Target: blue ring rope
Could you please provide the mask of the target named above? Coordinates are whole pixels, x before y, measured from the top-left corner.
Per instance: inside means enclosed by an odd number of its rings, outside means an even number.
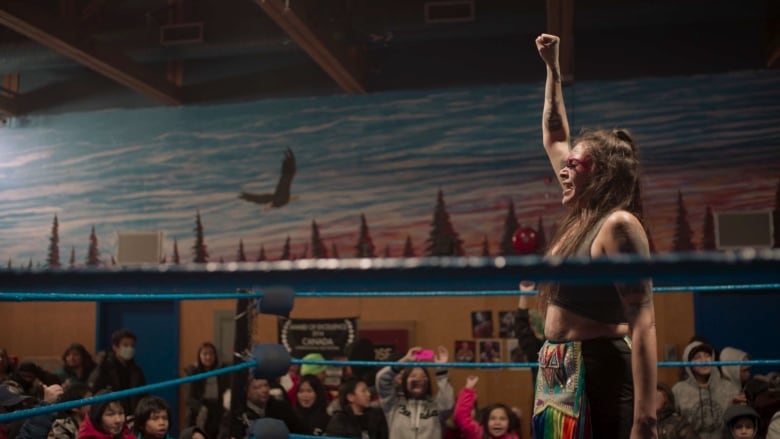
[[[419,291],[451,290],[455,286],[461,290],[500,290],[515,288],[519,279],[538,281],[563,281],[571,283],[628,282],[652,277],[656,284],[669,285],[689,283],[720,284],[750,282],[758,284],[780,282],[780,249],[743,252],[662,254],[645,257],[626,255],[591,260],[583,258],[549,259],[533,256],[482,258],[478,257],[398,259],[344,259],[306,260],[252,263],[200,264],[185,266],[150,266],[139,268],[115,268],[96,270],[0,270],[0,283],[6,290],[44,293],[67,292],[101,293],[107,291],[134,293],[147,293],[154,291],[216,293],[260,285],[287,285],[297,291],[318,291],[326,284],[331,291],[363,291],[366,284],[378,285],[378,291],[396,291],[410,288]]]
[[[263,298],[263,292],[237,293],[143,293],[136,294],[120,293],[34,293],[11,291],[4,292],[0,290],[0,301],[34,301],[115,302],[146,301],[191,300],[212,300],[250,298]],[[496,290],[486,291],[473,290],[469,291],[307,291],[295,292],[293,296],[304,298],[340,298],[359,297],[363,298],[406,297],[481,297],[514,296],[532,296],[537,294],[536,290],[523,291],[515,290]],[[654,287],[653,291],[657,293],[706,292],[739,291],[750,290],[756,291],[780,290],[780,283],[757,284],[713,285]]]
[[[117,400],[135,395],[154,391],[163,388],[175,386],[208,378],[214,376],[240,371],[244,369],[257,367],[258,362],[252,359],[242,363],[225,367],[202,373],[129,389],[121,390],[78,400],[39,406],[29,409],[17,411],[0,415],[0,424],[9,423],[16,420],[54,412],[67,410],[85,405]],[[539,364],[532,362],[497,363],[479,363],[459,362],[443,363],[421,362],[358,361],[318,360],[309,360],[291,359],[292,364],[307,364],[333,366],[369,366],[382,367],[386,366],[397,367],[423,367],[485,369],[535,368]],[[657,367],[714,366],[748,365],[753,366],[780,365],[780,359],[772,360],[715,361],[707,362],[659,362]]]
[[[118,400],[135,395],[149,392],[163,388],[175,386],[208,378],[213,376],[240,371],[257,365],[257,360],[249,360],[244,363],[228,366],[210,371],[189,376],[174,379],[124,390],[115,391],[105,394],[90,397],[78,400],[39,406],[29,409],[12,412],[10,413],[0,414],[0,424],[7,423],[20,419],[54,412],[67,410],[85,405]]]

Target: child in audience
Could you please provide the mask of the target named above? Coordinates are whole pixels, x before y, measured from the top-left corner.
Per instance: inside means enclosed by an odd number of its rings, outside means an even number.
[[[126,423],[126,417],[124,409],[120,401],[111,401],[94,404],[90,407],[89,415],[85,417],[79,429],[78,435],[78,439],[135,439],[130,432]]]
[[[759,415],[754,409],[746,405],[735,405],[730,407],[726,410],[724,415],[725,431],[723,437],[731,439],[751,439],[758,438],[759,420]]]
[[[323,435],[328,425],[330,417],[327,412],[328,400],[327,391],[317,376],[313,375],[305,375],[300,378],[297,388],[294,410],[299,417],[305,429],[305,434],[312,435]]]
[[[339,387],[339,398],[340,408],[333,415],[326,429],[326,435],[352,438],[373,439],[388,439],[388,426],[384,414],[381,409],[371,407],[371,397],[369,389],[365,381],[358,377],[351,377]]]
[[[89,412],[91,406],[87,405],[58,413],[56,418],[52,424],[49,436],[52,439],[77,439],[79,429]],[[59,402],[73,401],[89,397],[93,394],[86,383],[72,383],[64,390]]]
[[[487,438],[502,439],[520,439],[520,422],[516,414],[506,405],[499,403],[492,404],[483,409],[479,417],[479,422],[472,417],[472,411],[477,398],[475,387],[478,381],[478,377],[472,375],[467,378],[465,386],[459,394],[455,406],[454,415],[455,421],[460,430],[463,437],[467,439],[483,439]]]
[[[147,396],[140,400],[136,408],[134,416],[134,427],[133,429],[137,439],[172,439],[169,432],[171,415],[169,406],[165,400],[159,397],[153,396]]]

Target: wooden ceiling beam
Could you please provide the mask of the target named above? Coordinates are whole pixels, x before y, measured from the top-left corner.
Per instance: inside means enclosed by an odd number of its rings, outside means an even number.
[[[574,81],[574,0],[547,0],[547,32],[559,36],[561,39],[559,51],[559,59],[562,78],[564,83]]]
[[[65,56],[70,58],[95,71],[164,105],[177,106],[182,104],[178,94],[178,88],[164,79],[150,72],[130,58],[119,53],[109,47],[102,47],[95,39],[80,37],[77,32],[57,28],[55,17],[47,17],[39,11],[32,11],[15,2],[0,1],[0,24],[5,26]]]
[[[331,50],[320,39],[292,9],[288,8],[284,0],[254,0],[290,37],[300,47],[348,94],[365,94],[366,90],[360,81],[347,65],[345,60],[341,59]]]

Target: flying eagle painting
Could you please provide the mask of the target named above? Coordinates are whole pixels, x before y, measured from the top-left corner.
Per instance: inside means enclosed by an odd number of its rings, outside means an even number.
[[[287,204],[296,197],[291,197],[291,187],[293,178],[296,172],[296,163],[294,154],[288,147],[281,168],[281,175],[275,190],[273,193],[255,193],[241,192],[239,198],[243,200],[267,206],[271,208],[278,208]]]

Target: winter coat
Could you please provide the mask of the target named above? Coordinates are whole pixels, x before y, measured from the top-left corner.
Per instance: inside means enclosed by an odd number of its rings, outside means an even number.
[[[737,365],[732,365],[730,366],[721,366],[722,379],[730,382],[740,390],[743,386],[741,380],[741,366]],[[749,355],[744,351],[731,347],[724,347],[720,353],[720,361],[741,361],[749,359]]]
[[[675,407],[675,402],[673,393],[666,384],[659,383],[657,389],[665,393],[667,397],[665,405],[657,414],[658,439],[695,439],[699,437],[686,419],[676,412]]]
[[[100,355],[104,358],[95,369],[89,379],[89,385],[93,392],[97,393],[102,390],[109,388],[113,391],[129,389],[139,387],[146,384],[145,376],[143,370],[132,360],[122,363],[116,356],[113,350],[108,350]],[[141,394],[128,397],[120,401],[127,415],[133,413],[137,404],[146,394]],[[125,373],[128,378],[128,382],[124,383],[122,377]]]
[[[375,408],[367,408],[362,415],[356,416],[348,406],[346,409],[340,409],[333,414],[325,432],[327,436],[335,436],[349,438],[388,439],[388,425],[384,414],[381,409]]]
[[[78,435],[78,439],[136,439],[131,433],[125,424],[121,433],[117,436],[113,436],[107,433],[105,433],[97,429],[93,424],[89,416],[86,416],[79,429]]]
[[[477,395],[475,389],[463,388],[459,394],[455,405],[454,416],[455,422],[460,429],[462,436],[467,439],[482,439],[484,434],[484,427],[473,418],[471,414],[477,399]],[[498,439],[519,439],[519,436],[513,432],[508,432]]]
[[[394,378],[399,372],[391,367],[385,367],[376,374],[376,385],[382,407],[386,417],[390,434],[393,439],[439,439],[443,436],[441,427],[452,408],[454,403],[453,390],[448,378],[448,373],[444,370],[436,372],[436,378],[438,390],[435,396],[430,396],[425,399],[410,399],[396,389]]]

